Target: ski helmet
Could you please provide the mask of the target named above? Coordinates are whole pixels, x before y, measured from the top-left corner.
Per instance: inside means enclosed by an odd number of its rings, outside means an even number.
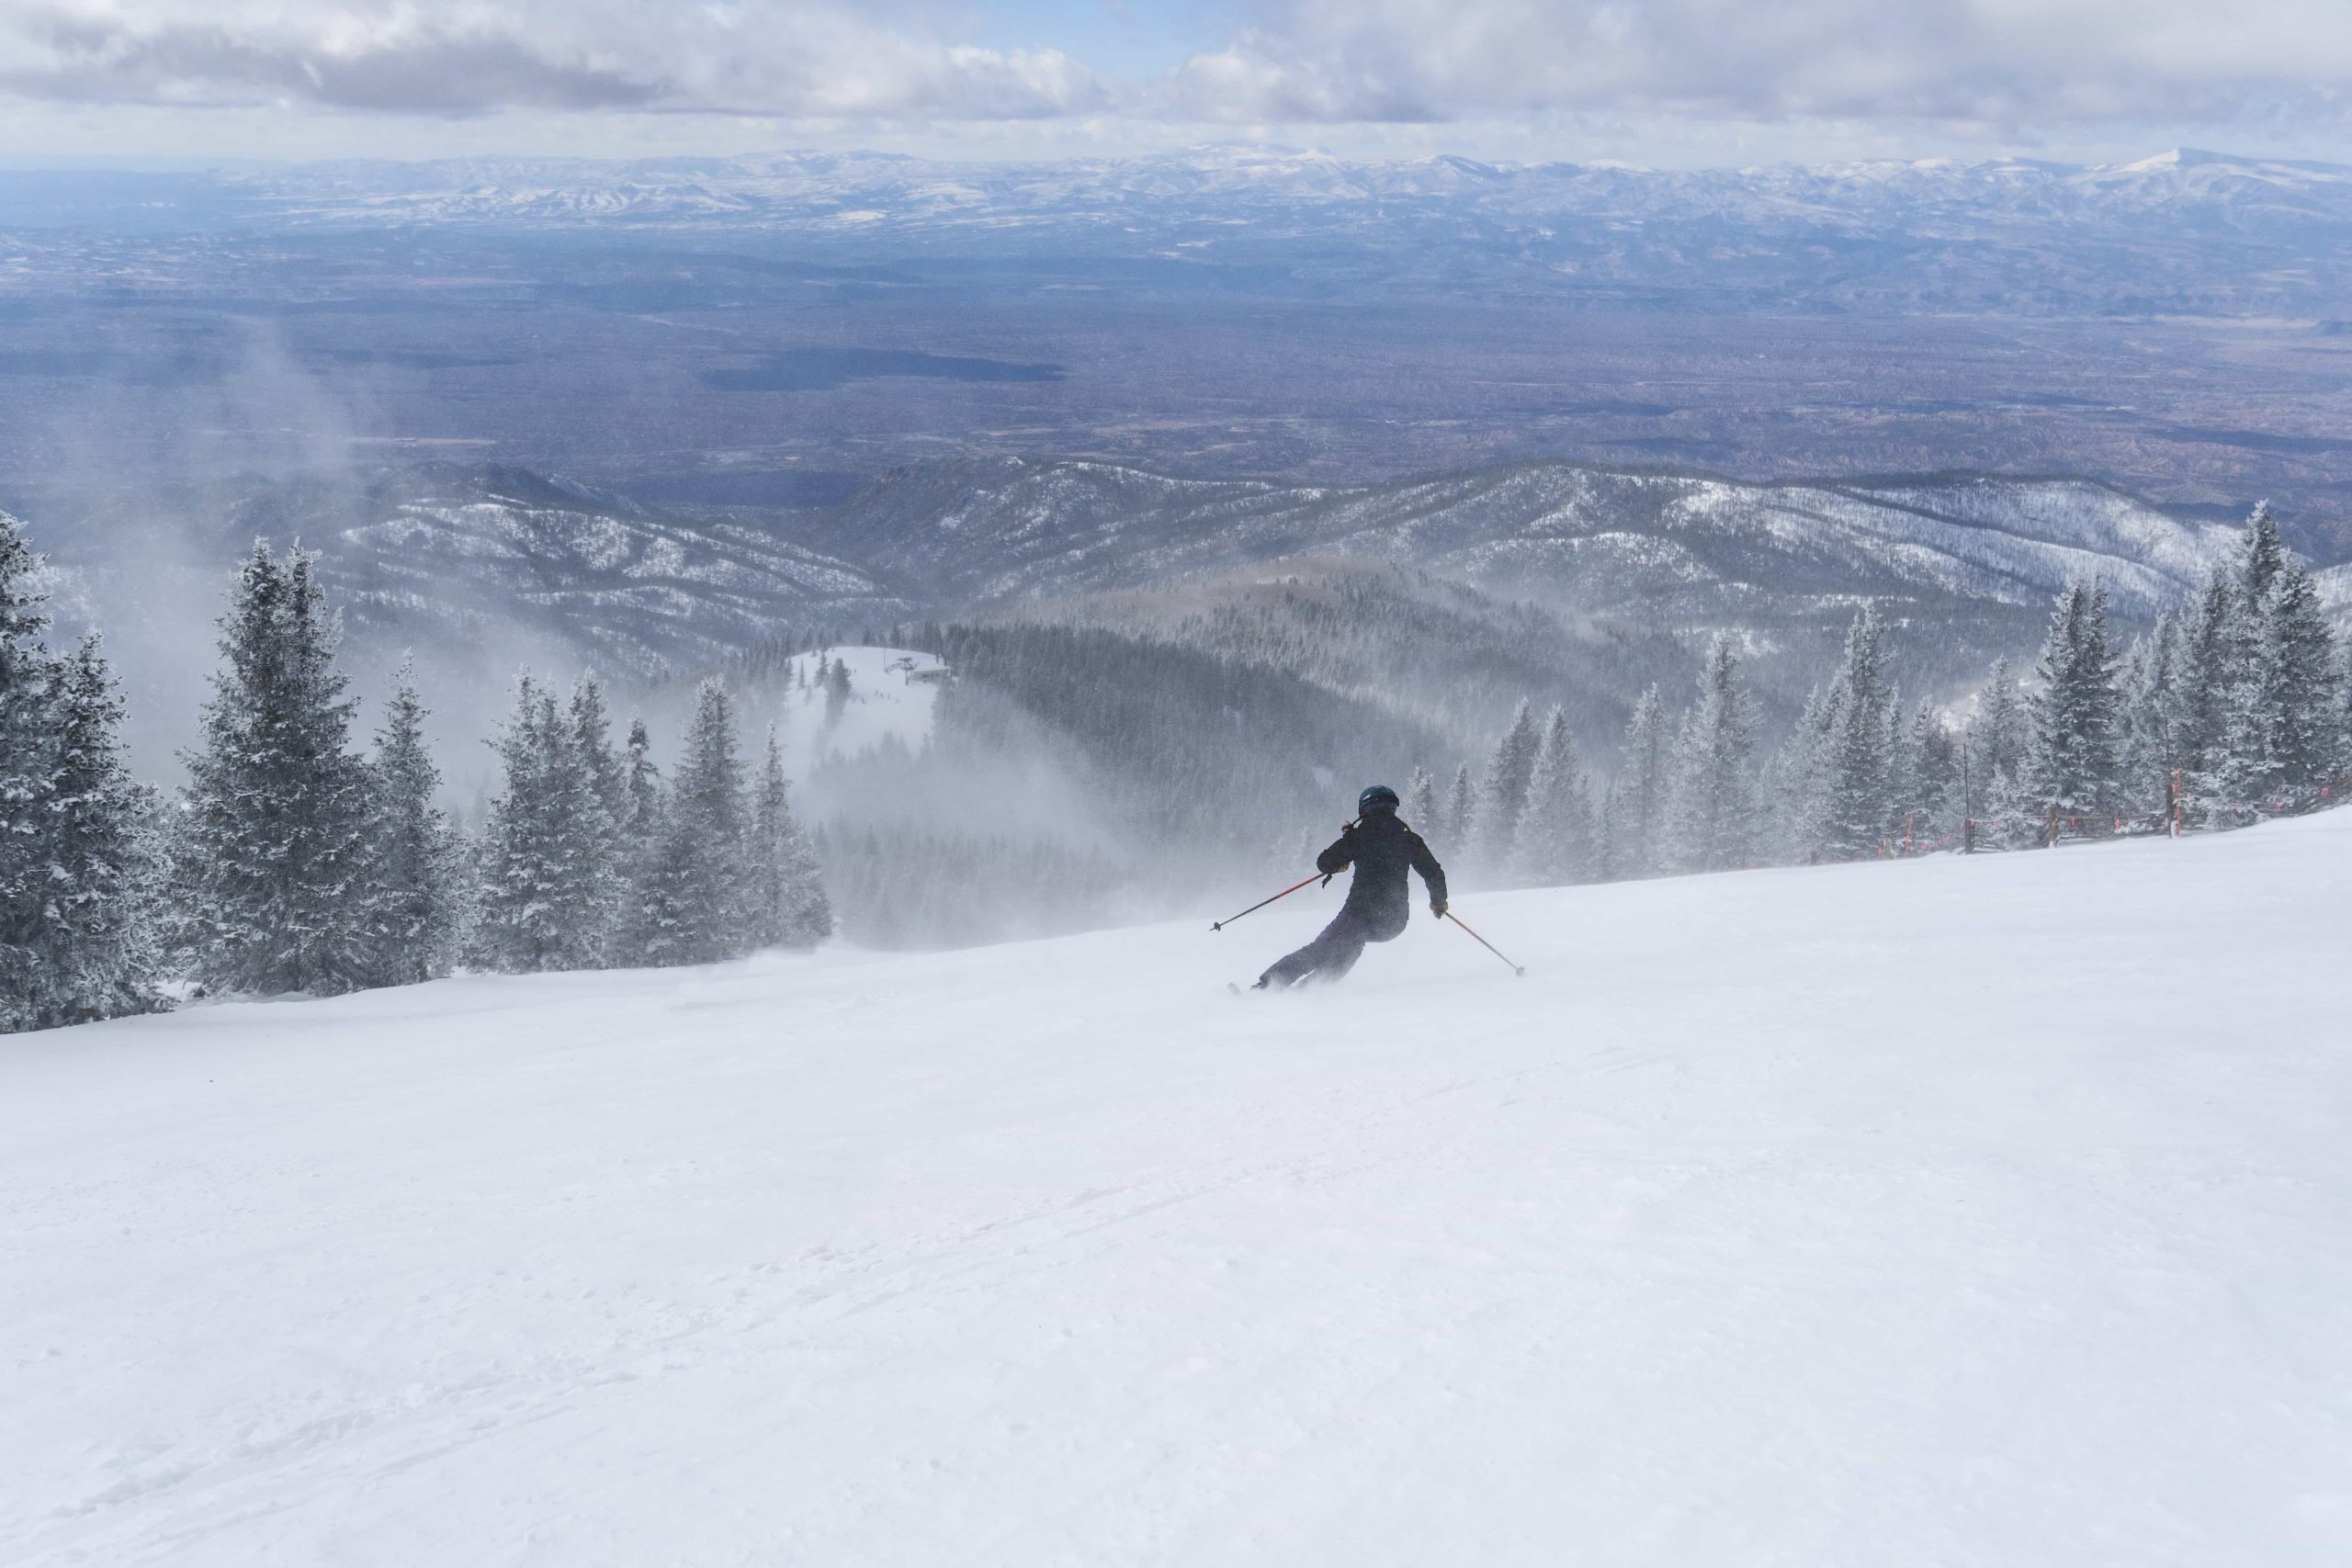
[[[1358,806],[1360,814],[1380,811],[1395,812],[1400,807],[1400,798],[1393,788],[1385,784],[1374,784],[1364,789],[1359,795]]]

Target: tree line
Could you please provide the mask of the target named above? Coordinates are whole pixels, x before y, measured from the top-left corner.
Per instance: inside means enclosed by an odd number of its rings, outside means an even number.
[[[1462,762],[1448,784],[1418,769],[1407,789],[1406,817],[1474,874],[1527,886],[1860,858],[1941,848],[2007,849],[2048,843],[2070,831],[2134,826],[2227,827],[2333,797],[2352,761],[2352,678],[2308,568],[2285,548],[2269,509],[2256,507],[2236,547],[2127,649],[2117,649],[2103,586],[2077,581],[2058,596],[2030,680],[1996,660],[1984,686],[1962,704],[1905,704],[1886,620],[1874,605],[1857,613],[1834,674],[1813,689],[1790,735],[1771,755],[1759,755],[1754,714],[1732,637],[1713,640],[1689,706],[1670,718],[1655,685],[1639,697],[1617,747],[1613,778],[1589,771],[1559,710],[1539,721],[1525,703],[1483,760]]]
[[[335,660],[341,630],[306,551],[278,557],[262,541],[241,565],[220,627],[220,659],[183,788],[168,795],[133,781],[121,756],[119,690],[94,635],[67,655],[48,649],[36,558],[15,520],[0,513],[0,1032],[51,1027],[163,1009],[175,980],[200,992],[331,994],[436,978],[461,963],[507,972],[710,962],[772,946],[811,946],[831,931],[831,914],[815,844],[795,819],[774,729],[756,766],[742,757],[733,699],[717,680],[698,687],[680,762],[664,779],[640,719],[616,745],[600,685],[584,675],[564,697],[526,672],[495,739],[499,782],[479,832],[461,832],[437,801],[442,779],[424,740],[425,706],[404,666],[367,754],[352,743],[357,705]]]

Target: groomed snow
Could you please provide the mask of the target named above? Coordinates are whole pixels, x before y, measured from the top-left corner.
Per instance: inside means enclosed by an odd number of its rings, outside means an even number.
[[[2352,1044],[2345,958],[2352,811],[2215,839],[1462,898],[1462,912],[1533,971],[1520,982],[1459,933],[1419,923],[1338,991],[1236,1003],[1222,993],[1328,914],[1334,890],[1212,936],[1200,922],[946,955],[827,953],[688,972],[463,980],[325,1002],[241,1005],[0,1043],[0,1562],[308,1568],[317,1564],[1577,1564],[2211,1568],[2352,1562]]]

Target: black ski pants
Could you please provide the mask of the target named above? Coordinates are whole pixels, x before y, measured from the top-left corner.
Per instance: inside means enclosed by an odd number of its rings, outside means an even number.
[[[1277,961],[1261,976],[1261,984],[1270,989],[1284,988],[1312,976],[1334,982],[1345,976],[1357,962],[1366,943],[1392,939],[1398,932],[1380,930],[1357,916],[1342,910],[1312,942]]]

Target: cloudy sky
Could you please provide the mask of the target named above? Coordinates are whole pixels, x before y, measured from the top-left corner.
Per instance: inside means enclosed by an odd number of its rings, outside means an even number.
[[[2176,143],[2352,162],[2352,0],[0,0],[0,148],[8,158],[407,156],[502,152],[612,154],[859,146],[1003,157],[1123,152],[1236,137],[1401,156],[1442,150],[1500,157],[1616,158],[1683,164],[1866,155],[2133,156]]]

